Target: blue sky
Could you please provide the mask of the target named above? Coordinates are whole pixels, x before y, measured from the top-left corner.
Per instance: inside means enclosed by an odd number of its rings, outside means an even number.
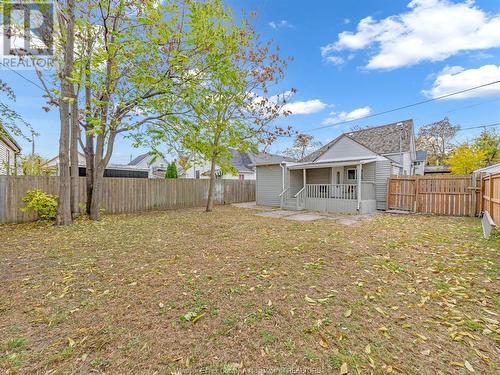
[[[397,1],[346,1],[316,0],[307,2],[294,0],[226,0],[236,13],[256,11],[255,26],[264,39],[272,39],[281,48],[283,56],[294,56],[287,70],[285,81],[275,88],[276,93],[294,87],[298,92],[289,99],[289,109],[296,114],[277,121],[281,124],[293,126],[296,130],[314,135],[318,141],[325,143],[350,128],[352,124],[334,125],[338,122],[390,109],[500,79],[500,0],[457,1],[433,0]],[[451,99],[443,100],[377,117],[356,121],[360,125],[378,125],[413,118],[417,127],[448,116],[452,122],[467,127],[500,122],[500,84]],[[2,70],[0,74],[16,91],[18,99],[15,107],[41,134],[37,141],[37,150],[43,157],[52,157],[58,152],[58,111],[44,112],[40,90],[11,72]],[[148,150],[132,148],[130,140],[119,139],[112,162],[126,163],[131,157]],[[273,145],[271,151],[278,151],[293,143],[291,139],[284,138]],[[460,131],[459,141],[471,138],[481,130]],[[23,75],[37,81],[31,71],[20,71]],[[26,152],[30,150],[29,142],[19,140]],[[322,125],[327,128],[312,131]]]

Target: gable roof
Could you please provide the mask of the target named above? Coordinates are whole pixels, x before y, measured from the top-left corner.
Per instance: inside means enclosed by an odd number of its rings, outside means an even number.
[[[150,153],[145,153],[138,156],[129,162],[127,165],[136,165],[143,161],[145,159],[149,156],[150,156]]]
[[[231,162],[232,165],[241,172],[254,172],[254,167],[258,164],[276,164],[285,161],[294,161],[293,159],[279,155],[271,154],[263,152],[259,152],[255,153],[251,152],[240,152],[232,148],[231,153],[233,154],[233,158]]]
[[[8,145],[12,148],[13,148],[16,153],[18,153],[21,151],[21,147],[19,145],[15,140],[4,127],[0,123],[0,140],[5,140]]]
[[[300,160],[302,162],[308,162],[315,161],[329,149],[339,140],[343,137],[347,137],[376,153],[381,155],[411,151],[411,140],[413,136],[413,120],[412,119],[401,121],[394,123],[372,127],[342,134],[332,141]]]

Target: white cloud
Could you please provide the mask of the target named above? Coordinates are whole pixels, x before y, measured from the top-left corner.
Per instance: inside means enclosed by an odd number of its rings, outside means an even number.
[[[459,66],[447,67],[439,74],[435,80],[431,89],[423,91],[424,95],[433,98],[474,87],[491,82],[500,80],[500,65],[485,65],[475,69],[465,69]],[[463,99],[473,97],[500,95],[500,83],[478,89],[449,97],[449,99]]]
[[[473,0],[457,3],[446,0],[413,0],[408,5],[409,11],[383,19],[377,20],[369,16],[363,19],[358,23],[356,32],[345,31],[338,34],[338,41],[320,48],[324,57],[346,50],[358,50],[375,48],[375,52],[370,58],[366,68],[371,69],[392,69],[416,64],[425,61],[441,61],[460,52],[465,51],[483,50],[500,46],[500,13],[488,14],[475,5]]]
[[[302,114],[310,114],[322,111],[328,106],[327,104],[318,99],[313,99],[315,100],[299,101],[285,104],[282,109],[285,111],[290,111],[293,115]]]
[[[341,122],[355,120],[367,116],[371,113],[371,108],[367,106],[355,109],[349,112],[345,112],[345,111],[337,113],[338,112],[331,112],[329,118],[325,119],[322,123],[324,125],[335,125]]]
[[[269,26],[273,28],[273,29],[282,28],[294,28],[294,27],[289,21],[285,20],[280,20],[278,21],[273,21],[269,22]]]
[[[327,56],[326,60],[329,62],[334,64],[335,65],[341,65],[345,62],[343,58],[338,56]]]
[[[290,90],[268,97],[267,100],[270,103],[274,103],[274,104],[286,102],[281,108],[281,112],[289,111],[293,115],[297,115],[310,114],[318,112],[323,110],[329,106],[325,103],[318,99],[302,101],[289,102],[289,99],[296,93]],[[253,99],[254,103],[258,104],[262,103],[265,98],[254,93],[250,93],[250,95]]]

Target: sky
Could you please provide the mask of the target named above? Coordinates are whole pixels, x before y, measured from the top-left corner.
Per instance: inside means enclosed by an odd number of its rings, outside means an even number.
[[[293,115],[275,120],[278,125],[292,126],[295,130],[313,135],[316,141],[326,143],[355,125],[374,126],[413,118],[416,129],[447,116],[452,123],[466,128],[500,122],[500,83],[435,102],[364,119],[359,118],[494,81],[500,80],[500,0],[459,1],[443,0],[373,0],[369,1],[293,0],[224,0],[237,17],[255,11],[254,25],[264,41],[270,39],[280,48],[282,57],[294,57],[285,73],[285,79],[272,89],[275,94],[294,88],[298,92],[288,99],[287,108]],[[33,84],[10,71],[0,69],[0,76],[16,91],[17,99],[13,106],[40,134],[36,141],[36,152],[49,159],[56,155],[58,147],[58,114],[56,110],[45,112],[41,90]],[[119,138],[111,162],[126,163],[133,157],[149,150],[142,148],[133,148],[131,140]],[[271,152],[279,152],[294,143],[292,138],[280,138],[271,148]],[[482,129],[460,131],[456,142],[471,140]],[[25,78],[36,81],[34,73],[28,70],[19,71]],[[18,139],[25,152],[30,152],[31,146],[27,140]],[[350,120],[356,121],[346,124],[337,124]]]

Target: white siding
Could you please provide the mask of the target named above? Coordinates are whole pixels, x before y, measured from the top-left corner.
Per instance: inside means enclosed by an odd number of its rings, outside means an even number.
[[[391,163],[388,159],[387,161],[377,161],[376,164],[375,186],[376,202],[376,208],[379,210],[386,210],[387,190],[387,186],[388,178],[390,177],[392,168]]]
[[[15,165],[15,153],[1,138],[0,141],[0,175],[6,175],[8,170],[7,167],[8,165],[11,172],[14,169]]]
[[[376,156],[378,155],[358,143],[346,137],[342,137],[341,139],[337,141],[334,145],[321,156],[318,159],[318,161],[325,160],[348,158],[351,159],[355,159],[359,158]]]
[[[397,163],[402,165],[403,171],[402,169],[402,174],[407,175],[411,175],[412,173],[412,160],[411,153],[409,152],[405,152],[401,154],[388,154],[382,155],[396,162]]]
[[[316,169],[311,169],[307,170],[306,175],[306,184],[330,184],[331,182],[331,168],[314,168]]]
[[[370,163],[362,166],[362,181],[375,181],[376,167],[376,163]]]
[[[289,172],[290,188],[290,193],[292,196],[299,192],[302,189],[303,185],[303,170],[290,170]]]
[[[279,207],[281,202],[279,195],[282,191],[282,169],[280,165],[274,165],[270,166],[257,166],[256,197],[256,203],[259,205]]]

